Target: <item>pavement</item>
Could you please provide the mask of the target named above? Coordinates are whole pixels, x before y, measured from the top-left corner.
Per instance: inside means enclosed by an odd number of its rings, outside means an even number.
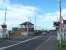
[[[3,41],[5,42],[0,43],[0,50],[56,50],[57,48],[57,42],[56,35],[54,34],[50,34],[50,33],[46,35],[42,35],[26,38],[28,37],[24,38],[20,38],[20,37],[14,39]]]
[[[38,50],[57,50],[57,41],[56,36],[52,36],[50,37],[45,41],[41,44],[40,45],[40,46],[35,49]]]

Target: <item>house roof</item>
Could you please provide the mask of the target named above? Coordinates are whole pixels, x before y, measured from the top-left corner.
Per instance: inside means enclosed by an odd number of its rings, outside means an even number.
[[[30,22],[25,22],[19,25],[28,25],[26,24],[31,25],[35,25]]]

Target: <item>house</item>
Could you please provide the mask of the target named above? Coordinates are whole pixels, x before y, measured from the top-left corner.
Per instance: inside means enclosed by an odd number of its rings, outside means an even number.
[[[33,24],[30,22],[25,22],[19,25],[22,27],[20,28],[21,34],[25,35],[29,35],[33,33],[34,29],[34,24]]]
[[[21,24],[20,23],[20,28],[13,28],[12,31],[15,32],[15,36],[18,36],[25,35],[23,36],[32,35],[34,31],[34,24],[33,24],[30,22],[25,22]]]
[[[21,24],[20,23],[21,29],[23,32],[27,32],[28,31],[29,32],[34,31],[34,24],[33,24],[30,22],[25,22]]]

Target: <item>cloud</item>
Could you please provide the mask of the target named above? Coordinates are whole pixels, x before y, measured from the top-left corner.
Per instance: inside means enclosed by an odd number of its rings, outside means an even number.
[[[1,23],[0,24],[2,24],[4,20],[4,13],[5,13],[5,9],[7,7],[7,17],[6,18],[7,18],[7,21],[6,22],[8,26],[8,30],[9,28],[19,25],[21,23],[28,20],[28,17],[32,17],[35,16],[37,13],[38,9],[35,7],[34,6],[25,6],[26,5],[10,4],[10,1],[8,0],[5,1],[5,3],[4,3],[4,0],[2,1],[2,0],[0,0],[1,3],[0,6],[2,6],[2,7],[0,8],[0,21]],[[3,6],[2,5],[3,5]]]
[[[59,12],[57,11],[53,12],[49,13],[51,12],[47,13],[42,14],[44,13],[40,14],[42,15],[38,14],[39,12],[39,8],[32,6],[28,6],[21,4],[23,5],[15,4],[10,4],[10,0],[0,0],[0,25],[3,23],[4,19],[5,8],[7,7],[7,21],[6,21],[8,26],[8,30],[10,28],[11,29],[13,27],[19,26],[19,24],[23,22],[28,20],[28,17],[31,17],[33,23],[35,24],[35,18],[33,17],[37,16],[37,17],[36,21],[37,20],[36,24],[38,29],[41,29],[39,28],[44,29],[54,29],[53,24],[54,21],[58,21],[59,19]],[[62,9],[62,15],[64,19],[66,19],[66,15],[65,12],[66,14],[66,9]],[[40,12],[41,12],[41,11],[40,10]]]
[[[46,13],[42,15],[38,15],[39,17],[38,20],[40,20],[40,23],[42,23],[42,24],[39,24],[39,26],[43,26],[45,29],[54,29],[53,24],[54,21],[59,21],[59,11],[51,12],[51,13],[50,12],[49,13]],[[64,18],[64,20],[66,20],[66,8],[65,9],[62,9],[62,16]],[[43,25],[44,25],[44,26]]]

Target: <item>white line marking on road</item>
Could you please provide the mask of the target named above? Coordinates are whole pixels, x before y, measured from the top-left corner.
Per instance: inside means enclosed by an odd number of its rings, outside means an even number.
[[[13,42],[18,43],[16,42],[20,42],[22,41],[17,41],[7,40],[9,42]]]
[[[37,38],[42,37],[40,36],[36,36],[38,37],[31,38],[20,42],[16,44],[11,45],[6,47],[1,47],[0,50],[1,50],[11,47],[18,45],[22,43],[24,43]]]

